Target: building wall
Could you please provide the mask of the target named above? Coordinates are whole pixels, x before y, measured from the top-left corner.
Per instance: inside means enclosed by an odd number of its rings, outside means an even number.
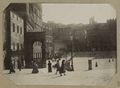
[[[26,6],[27,17],[25,18],[27,18],[26,21],[26,28],[25,43],[25,49],[26,47],[25,51],[26,67],[28,68],[32,67],[32,61],[35,60],[38,62],[38,67],[45,67],[46,61],[45,62],[46,58],[45,55],[46,53],[45,48],[46,50],[45,45],[45,35],[44,31],[45,32],[43,28],[42,15],[42,9],[41,4],[29,3],[27,3]],[[41,35],[42,36],[38,36],[34,35],[37,33],[37,35]],[[31,34],[32,32],[33,36],[29,34]],[[30,38],[31,37],[33,38]],[[32,55],[29,55],[30,54]]]
[[[54,55],[56,56],[60,56],[64,54],[65,54],[66,44],[60,41],[56,40],[55,42],[54,40]]]
[[[16,63],[15,67],[17,67],[17,61],[20,58],[24,58],[25,60],[25,64],[24,64],[27,68],[27,64],[32,66],[31,61],[34,57],[35,54],[30,52],[34,52],[33,51],[37,53],[38,50],[33,50],[33,45],[31,44],[35,44],[32,42],[40,41],[42,44],[43,45],[39,47],[43,49],[38,51],[42,54],[42,62],[40,62],[44,64],[46,59],[46,46],[44,45],[47,45],[47,49],[48,49],[50,53],[52,50],[52,36],[48,26],[43,24],[42,17],[42,9],[41,4],[39,4],[31,3],[33,4],[27,3],[28,4],[24,3],[25,4],[19,3],[21,4],[15,3],[13,3],[9,5],[5,11],[5,28],[4,45],[5,49],[4,49],[7,53],[5,57],[6,58],[4,62],[5,64],[5,68],[6,66],[9,70],[9,67],[12,59],[12,61],[15,65]],[[38,35],[43,35],[38,37],[40,38],[37,38],[37,36],[34,36],[29,38],[29,33],[34,35],[37,32]],[[29,53],[31,53],[32,54],[29,59]],[[38,47],[38,45],[37,45],[34,47]],[[27,42],[30,41],[30,43]],[[45,67],[43,66],[42,66],[40,67]],[[31,47],[26,47],[29,46]],[[47,39],[47,43],[46,41]]]
[[[27,22],[27,26],[26,24],[27,28],[27,33],[32,32],[43,32],[42,25],[42,12],[41,5],[39,4],[31,4],[29,3],[26,5],[27,9],[26,7],[27,11],[27,19],[28,17]],[[34,51],[33,56],[33,58],[38,57],[38,55],[42,53],[42,50],[39,50],[39,53],[37,49],[34,49],[37,47],[37,48],[41,48],[41,46],[38,46],[40,44],[36,41],[35,45],[34,43],[34,47],[33,53]]]
[[[42,26],[42,12],[41,5],[39,4],[30,4],[28,3],[26,7],[27,7],[27,19],[28,17],[27,22],[27,32],[42,32],[43,31]]]
[[[11,33],[10,34],[11,38],[11,42],[10,46],[11,44],[11,49],[12,55],[11,56],[12,62],[14,65],[16,69],[18,66],[18,60],[21,61],[21,64],[25,62],[22,62],[24,58],[23,52],[24,46],[24,20],[18,15],[12,11],[10,11],[10,29]]]
[[[22,50],[24,42],[24,23],[23,19],[18,16],[18,15],[11,11],[10,10],[10,15],[11,21],[10,19],[11,29],[11,50],[13,51]]]
[[[53,57],[53,33],[52,35],[53,31],[52,33],[52,27],[46,23],[44,21],[43,23],[43,30],[45,31],[46,43],[46,57],[49,59]]]

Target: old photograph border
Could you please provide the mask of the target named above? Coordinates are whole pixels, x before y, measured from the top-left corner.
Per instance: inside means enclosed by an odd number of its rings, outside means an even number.
[[[112,7],[116,9],[117,13],[117,74],[115,74],[115,75],[108,86],[103,86],[106,88],[110,87],[111,88],[115,88],[119,87],[120,83],[119,85],[120,81],[119,74],[119,56],[120,58],[119,54],[120,50],[119,52],[120,45],[119,45],[120,43],[119,38],[120,40],[119,36],[120,30],[119,31],[120,25],[120,10],[119,12],[120,6],[119,7],[120,0],[119,2],[116,0],[105,0],[107,1],[103,0],[99,1],[93,0],[92,2],[88,0],[76,0],[76,2],[72,0],[64,1],[65,0],[60,1],[56,0],[52,0],[51,2],[47,0],[43,1],[45,0],[41,0],[31,1],[30,0],[24,1],[25,0],[17,1],[18,0],[14,1],[16,0],[12,1],[13,2],[21,3],[22,1],[22,3],[25,2],[33,2],[31,3],[35,2],[35,3],[37,2],[54,3],[58,2],[56,3],[78,3],[83,4],[81,3],[93,4],[91,3],[98,4],[102,3],[105,4],[103,3],[111,4]],[[15,86],[17,85],[6,78],[5,78],[3,73],[2,75],[3,67],[3,63],[2,52],[3,54],[2,50],[3,46],[2,48],[2,37],[3,21],[3,17],[2,19],[3,15],[2,12],[6,6],[9,6],[7,5],[11,2],[6,0],[0,2],[3,2],[1,3],[0,4],[0,22],[1,30],[0,34],[1,32],[0,37],[1,41],[0,43],[1,51],[0,49],[1,54],[0,59],[1,60],[0,63],[0,73],[1,71],[0,80],[0,85],[1,83],[0,87],[5,88],[28,88],[26,87],[33,88],[37,88],[41,87],[48,88],[56,87],[58,88],[63,87],[67,88],[65,87],[74,88],[72,87],[76,88],[80,88],[79,87],[83,88],[87,88],[89,87],[94,88],[92,87],[97,88],[102,87],[100,86],[81,86],[83,85],[79,86],[61,86],[63,85],[58,86],[54,86],[50,85],[52,86],[39,85],[38,87],[38,85],[32,86],[34,85],[30,86],[32,85],[21,86],[23,85]]]

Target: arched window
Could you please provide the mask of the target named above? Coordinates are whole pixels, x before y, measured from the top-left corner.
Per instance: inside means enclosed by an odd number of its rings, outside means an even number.
[[[42,47],[42,43],[39,41],[37,41],[33,43],[33,58],[39,59],[40,57],[41,59]]]

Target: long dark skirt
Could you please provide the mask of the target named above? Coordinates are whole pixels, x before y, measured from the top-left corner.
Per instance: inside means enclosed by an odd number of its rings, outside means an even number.
[[[59,69],[60,74],[67,72],[65,71],[65,67],[63,66],[61,66],[60,71]]]
[[[33,68],[32,73],[38,73],[39,72],[38,69],[34,69]]]
[[[39,71],[37,67],[35,66],[34,65],[32,72],[33,73],[38,73]]]
[[[15,71],[13,65],[13,63],[10,67],[10,69],[9,73],[11,74],[12,72],[15,73]]]
[[[52,67],[50,65],[48,68],[48,72],[52,72]]]

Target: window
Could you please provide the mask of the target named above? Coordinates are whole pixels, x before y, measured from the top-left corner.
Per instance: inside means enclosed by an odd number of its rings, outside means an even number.
[[[17,15],[17,17],[17,22],[19,19]]]
[[[36,56],[34,52],[33,54],[33,58],[36,58]]]
[[[21,50],[21,44],[19,44],[19,50]]]
[[[15,50],[15,43],[13,43],[13,50]]]
[[[19,33],[19,26],[17,26],[17,33]]]
[[[14,14],[12,12],[12,16],[14,19]]]
[[[21,43],[21,49],[23,49],[23,45]]]
[[[39,53],[39,58],[41,58],[41,53]]]
[[[22,34],[22,27],[20,27],[20,34]]]
[[[13,32],[15,32],[15,24],[13,22],[12,26],[13,24]]]
[[[17,47],[16,43],[12,43],[12,50],[15,51],[16,51],[16,47]]]
[[[37,58],[37,53],[35,53],[35,58]]]
[[[19,43],[17,43],[17,50],[19,50]]]

